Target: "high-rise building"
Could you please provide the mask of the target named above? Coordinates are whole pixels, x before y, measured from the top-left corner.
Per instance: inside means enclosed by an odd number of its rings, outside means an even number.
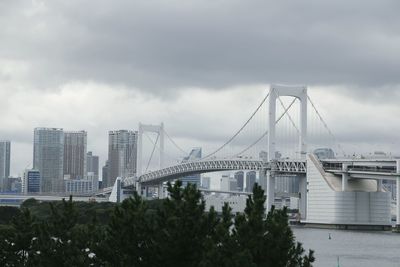
[[[99,186],[99,188],[104,188],[106,187],[109,175],[109,161],[107,160],[105,164],[102,168],[102,180]]]
[[[22,181],[21,177],[9,177],[4,180],[6,180],[5,185],[5,191],[11,193],[21,193],[22,191]]]
[[[6,180],[10,175],[10,162],[11,146],[11,142],[9,141],[0,141],[0,192],[5,191],[6,185]]]
[[[179,179],[182,181],[182,186],[185,187],[189,184],[189,183],[194,184],[199,188],[200,187],[201,179],[201,175],[199,174],[193,174]],[[202,148],[193,148],[189,155],[182,160],[182,163],[193,161],[201,159],[202,155]]]
[[[234,178],[236,179],[237,183],[237,190],[241,192],[244,190],[244,173],[243,171],[239,171],[234,174]]]
[[[93,190],[95,191],[99,189],[99,157],[94,155],[93,154],[92,152],[88,152],[87,155],[87,179],[89,179],[93,180]]]
[[[298,193],[299,191],[299,177],[295,176],[282,176],[275,180],[275,192],[290,193]]]
[[[249,171],[251,172],[247,172],[246,177],[246,192],[252,192],[255,184],[256,182],[256,172],[254,171]]]
[[[93,154],[90,150],[87,154],[87,163],[86,165],[87,173],[92,173],[96,176],[98,177],[99,175],[99,157],[94,155]]]
[[[64,144],[64,134],[63,129],[57,128],[34,128],[34,141],[33,164],[33,168],[39,171],[41,175],[41,192],[64,192],[63,177]]]
[[[40,173],[38,170],[30,169],[29,170],[25,170],[24,175],[22,181],[22,191],[24,194],[33,193],[40,193],[41,191],[41,180]]]
[[[87,131],[64,131],[64,152],[63,173],[64,177],[68,179],[83,179],[87,174],[86,167],[87,154],[86,156],[87,148]]]
[[[108,153],[109,167],[109,175],[107,181],[103,181],[103,186],[108,187],[113,185],[117,177],[128,177],[136,175],[137,155],[137,143],[138,135],[137,131],[120,130],[118,131],[109,131],[109,149]]]

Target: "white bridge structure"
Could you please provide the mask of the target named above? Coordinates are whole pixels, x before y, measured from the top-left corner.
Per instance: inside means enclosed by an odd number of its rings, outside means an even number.
[[[255,171],[259,172],[259,182],[267,194],[267,210],[274,204],[276,179],[290,176],[299,178],[299,193],[300,199],[299,210],[302,222],[310,224],[329,225],[339,227],[391,227],[391,193],[386,191],[382,184],[382,180],[395,180],[397,191],[396,224],[400,226],[400,159],[356,159],[343,156],[332,158],[319,158],[312,153],[309,130],[308,112],[308,104],[311,104],[319,122],[341,150],[340,146],[308,95],[306,86],[293,86],[271,85],[269,93],[242,127],[225,143],[213,152],[198,159],[187,162],[173,164],[166,166],[164,158],[164,126],[140,125],[137,175],[133,177],[126,177],[118,178],[112,191],[112,198],[121,200],[123,191],[133,189],[142,194],[150,187],[158,188],[159,196],[164,198],[163,191],[164,183],[190,175],[212,172],[242,170]],[[142,171],[142,136],[144,131],[152,131],[158,134],[154,147],[161,136],[159,168],[152,171]],[[259,122],[267,127],[245,148],[241,147],[239,152],[233,152],[229,155],[220,155],[231,146],[249,126],[259,113],[268,115]],[[285,149],[285,143],[293,143],[295,152],[289,156],[279,157],[278,151]],[[264,151],[264,157],[260,158],[245,156],[252,149],[258,152]],[[279,125],[283,123],[286,118],[286,127],[292,127],[292,135],[280,131]],[[290,113],[295,101],[299,102],[299,113]],[[283,97],[289,97],[293,98],[289,105],[284,104]],[[278,113],[277,102],[281,107],[281,113]],[[268,108],[263,110],[264,104],[268,104]],[[320,141],[319,146],[326,144]],[[173,144],[177,146],[175,142],[171,140]]]
[[[306,161],[298,161],[278,160],[266,163],[260,160],[231,159],[233,160],[213,159],[215,160],[201,160],[172,166],[151,172],[144,174],[139,177],[139,180],[142,186],[147,185],[156,185],[167,181],[194,174],[198,174],[212,172],[225,171],[242,170],[259,171],[265,169],[272,169],[276,172],[285,173],[302,174],[306,173]],[[130,186],[134,185],[136,178],[129,178],[124,181],[126,186]]]

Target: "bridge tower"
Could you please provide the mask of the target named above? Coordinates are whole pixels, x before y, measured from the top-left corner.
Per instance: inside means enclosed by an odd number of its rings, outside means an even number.
[[[299,154],[301,159],[305,159],[307,151],[307,103],[308,99],[306,86],[295,86],[275,85],[271,85],[269,93],[269,119],[268,123],[269,127],[268,130],[268,161],[270,162],[276,160],[275,154],[276,150],[276,103],[279,96],[291,96],[300,100],[300,119]],[[273,171],[268,170],[266,174],[267,204],[268,211],[273,204],[274,200],[275,179]],[[300,184],[305,184],[305,179],[301,179]],[[260,183],[265,186],[265,180]]]
[[[156,133],[159,135],[159,150],[160,156],[159,167],[161,170],[164,166],[164,155],[165,157],[164,148],[164,124],[162,123],[159,125],[150,125],[139,123],[138,140],[137,161],[137,171],[136,176],[138,177],[143,174],[142,168],[143,154],[143,135],[145,132],[149,132]]]

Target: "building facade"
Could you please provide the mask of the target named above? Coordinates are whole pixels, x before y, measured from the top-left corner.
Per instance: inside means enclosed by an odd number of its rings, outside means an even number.
[[[297,193],[299,192],[299,188],[300,178],[296,176],[280,176],[275,182],[275,192],[288,193]]]
[[[108,187],[106,185],[109,178],[108,179],[109,175],[109,163],[108,159],[105,163],[105,164],[102,168],[102,179],[100,184],[99,182],[99,187],[102,188]]]
[[[86,168],[87,154],[87,131],[65,131],[64,134],[64,151],[63,174],[65,178],[72,179],[83,179],[87,174]]]
[[[222,175],[222,176],[220,180],[220,190],[225,191],[237,191],[237,182],[235,178],[234,177],[230,177],[230,175]]]
[[[86,165],[87,173],[92,173],[98,177],[99,177],[99,156],[95,156],[90,150],[87,154]]]
[[[201,188],[208,189],[212,188],[211,187],[211,177],[202,177],[201,180]]]
[[[10,164],[11,146],[11,142],[9,141],[0,141],[0,192],[5,191],[6,187],[7,179],[10,175]]]
[[[245,191],[248,192],[252,192],[255,184],[256,182],[257,173],[255,171],[251,171],[246,173],[246,186]]]
[[[5,192],[10,193],[21,193],[22,191],[22,181],[21,177],[9,177],[6,179],[5,186]]]
[[[64,180],[65,184],[65,192],[68,194],[75,195],[86,194],[91,193],[95,191],[94,186],[95,181],[91,179],[72,179],[68,180]]]
[[[119,130],[117,131],[109,131],[109,148],[108,153],[109,167],[107,180],[102,182],[104,187],[109,187],[113,185],[117,177],[128,177],[136,175],[137,163],[137,145],[138,135],[137,131]]]
[[[245,187],[244,180],[244,173],[243,171],[239,171],[234,174],[234,178],[236,179],[237,183],[237,190],[241,192],[244,190],[244,185]]]
[[[91,179],[92,176],[93,178],[93,188],[94,190],[98,190],[99,188],[99,157],[94,155],[93,154],[92,152],[88,152],[87,155],[87,165],[86,163],[87,169],[87,179]]]
[[[62,128],[34,128],[33,168],[39,171],[41,175],[41,192],[64,192],[63,176],[64,146],[64,133]]]
[[[24,175],[22,181],[22,193],[26,194],[33,193],[40,193],[41,191],[41,179],[40,172],[37,170],[32,169],[28,170],[25,170]]]

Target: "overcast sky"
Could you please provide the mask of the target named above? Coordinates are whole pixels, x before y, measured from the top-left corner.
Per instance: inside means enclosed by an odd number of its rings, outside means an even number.
[[[168,132],[187,150],[195,146],[223,143],[244,121],[266,93],[271,83],[309,85],[309,93],[337,138],[348,151],[359,150],[364,153],[380,150],[400,154],[400,28],[400,1],[341,1],[198,0],[91,1],[63,0],[34,1],[0,0],[0,139],[12,140],[12,173],[17,176],[27,166],[32,164],[33,127],[61,127],[67,130],[88,130],[88,149],[99,155],[103,165],[107,154],[107,131],[117,129],[137,129],[138,121],[155,124],[163,121]]]

